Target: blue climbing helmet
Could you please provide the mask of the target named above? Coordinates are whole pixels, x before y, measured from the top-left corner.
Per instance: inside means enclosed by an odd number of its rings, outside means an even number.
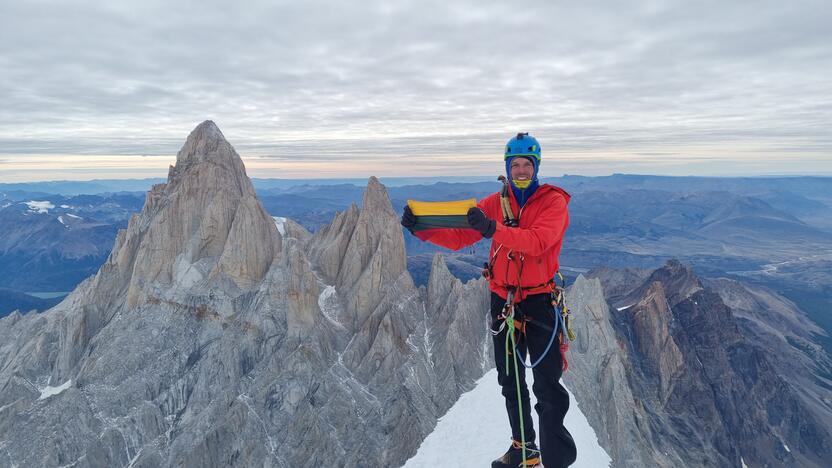
[[[506,145],[504,156],[506,175],[509,180],[511,180],[511,167],[512,160],[516,157],[524,157],[530,159],[534,166],[534,173],[530,181],[524,184],[512,180],[512,188],[524,189],[531,188],[529,195],[535,191],[537,187],[537,179],[539,167],[541,159],[541,152],[540,145],[537,140],[526,132],[519,133],[514,137],[510,139]]]
[[[504,158],[506,161],[516,156],[530,156],[534,158],[535,167],[539,165],[541,158],[541,153],[540,146],[537,140],[526,132],[524,133],[519,133],[514,137],[508,141],[506,145]]]

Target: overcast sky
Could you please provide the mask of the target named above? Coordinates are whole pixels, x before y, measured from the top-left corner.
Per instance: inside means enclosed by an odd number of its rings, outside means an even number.
[[[191,129],[205,119],[214,120],[245,160],[249,174],[258,177],[319,177],[385,175],[490,175],[502,171],[502,145],[517,131],[529,131],[540,140],[543,151],[542,175],[632,173],[686,175],[832,174],[832,10],[825,1],[747,1],[538,2],[430,1],[282,2],[24,1],[0,0],[0,182],[70,178],[163,176]]]

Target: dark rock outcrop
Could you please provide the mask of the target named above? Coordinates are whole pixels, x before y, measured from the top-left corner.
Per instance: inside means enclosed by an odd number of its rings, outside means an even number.
[[[614,327],[618,347],[601,348],[607,362],[622,362],[627,380],[621,380],[622,373],[591,363],[588,367],[576,359],[572,362],[587,375],[577,378],[565,377],[576,385],[572,391],[591,408],[587,417],[601,420],[599,437],[613,458],[615,466],[631,466],[633,459],[653,459],[651,463],[660,466],[740,466],[744,463],[749,466],[823,466],[832,448],[829,427],[823,423],[829,408],[819,413],[817,406],[809,406],[794,385],[782,377],[770,361],[770,351],[747,339],[740,331],[732,310],[715,291],[706,287],[690,268],[673,261],[651,273],[642,283],[632,283],[629,289],[618,279],[633,275],[599,272],[617,293],[606,299],[615,306],[604,310],[597,297],[591,312],[579,301],[576,321],[581,324],[585,312],[604,330],[609,322]],[[584,394],[592,391],[591,383],[611,379],[603,388],[618,387],[615,403],[606,404]],[[622,404],[632,409],[624,424],[611,425],[603,420],[610,415],[620,413]],[[587,293],[586,281],[580,278],[570,292],[570,297]],[[597,339],[598,331],[587,330],[588,335]],[[622,441],[634,444],[625,451]]]

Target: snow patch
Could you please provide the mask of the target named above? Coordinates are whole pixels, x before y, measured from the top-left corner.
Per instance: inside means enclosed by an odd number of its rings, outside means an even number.
[[[786,451],[790,453],[791,453],[791,451],[788,446],[784,443],[783,442],[783,446]]]
[[[490,466],[490,462],[500,456],[510,444],[510,431],[505,411],[504,401],[497,383],[496,369],[492,369],[479,380],[473,390],[462,395],[450,410],[439,421],[434,431],[422,443],[414,457],[407,461],[404,468],[414,468],[444,466],[448,464],[448,454],[453,453],[453,460],[464,460],[463,466]],[[598,442],[596,434],[575,402],[574,397],[570,394],[573,404],[566,416],[564,423],[576,441],[578,457],[573,467],[580,468],[609,467],[611,459]],[[534,427],[539,428],[537,414],[533,412]],[[536,400],[532,394],[531,404],[534,405]]]
[[[284,217],[276,217],[272,216],[273,219],[279,232],[281,235],[285,235],[285,226],[286,218]]]
[[[24,203],[29,207],[30,211],[38,213],[43,214],[47,214],[49,209],[54,209],[55,206],[49,201],[36,201],[32,200]]]
[[[70,206],[65,204],[61,204],[63,205],[60,205],[60,208],[64,209],[68,209],[72,207]]]
[[[748,467],[745,463],[743,458],[741,456],[741,462],[742,468],[748,468]]]
[[[66,225],[66,223],[64,221],[62,216],[60,216],[59,215],[58,220],[62,225]]]
[[[318,300],[319,308],[327,319],[337,325],[341,325],[337,318],[338,306],[336,290],[335,286],[327,285],[320,294]]]
[[[59,394],[71,387],[72,381],[71,379],[63,384],[57,387],[46,386],[46,387],[40,390],[41,394],[38,400],[43,400],[55,395]]]
[[[82,219],[81,217],[73,214],[67,213],[66,215],[72,218],[79,219],[79,220]]]
[[[634,305],[636,304],[632,304],[625,306],[616,308],[618,312],[619,311],[622,311],[628,309]]]
[[[202,280],[203,276],[197,268],[184,259],[184,255],[180,255],[174,266],[174,277],[180,288],[189,288]]]

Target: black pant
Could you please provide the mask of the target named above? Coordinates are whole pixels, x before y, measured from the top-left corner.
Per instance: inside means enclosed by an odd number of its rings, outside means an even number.
[[[576,447],[571,435],[562,423],[570,405],[567,391],[560,383],[562,372],[562,359],[559,348],[559,340],[557,336],[549,351],[543,359],[533,370],[533,390],[537,400],[535,407],[539,417],[540,429],[540,446],[542,461],[546,468],[566,467],[576,461]],[[515,305],[515,319],[522,320],[523,315],[534,319],[526,327],[526,334],[517,333],[517,347],[523,360],[529,352],[532,364],[536,362],[550,341],[552,330],[532,323],[537,322],[550,327],[555,326],[549,293],[532,295]],[[516,359],[516,352],[511,350],[507,373],[505,352],[506,328],[494,338],[495,361],[498,372],[498,382],[501,386],[512,431],[513,440],[521,441],[520,422],[514,364],[511,359]],[[523,418],[526,441],[535,441],[535,433],[531,416],[528,388],[525,381],[525,368],[518,362]],[[503,310],[506,300],[491,292],[491,315],[494,330],[498,327],[497,318]]]

